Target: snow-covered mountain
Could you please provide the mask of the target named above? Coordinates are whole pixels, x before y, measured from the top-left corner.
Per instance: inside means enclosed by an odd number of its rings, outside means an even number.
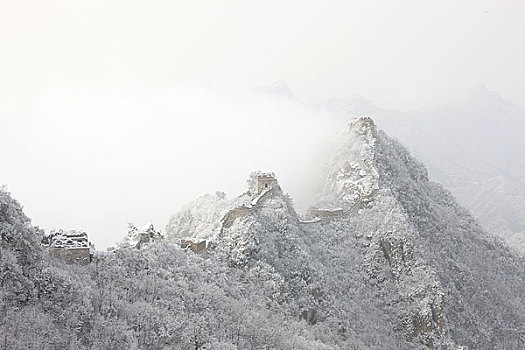
[[[257,193],[246,192],[230,206],[233,219],[216,220],[216,230],[209,233],[211,256],[243,270],[249,280],[258,284],[269,302],[280,305],[287,314],[305,318],[315,336],[332,347],[348,348],[352,344],[373,348],[411,347],[454,348],[458,346],[480,349],[492,349],[504,343],[509,347],[516,347],[524,330],[524,261],[496,239],[485,233],[471,215],[456,203],[448,191],[428,179],[427,170],[397,142],[378,131],[370,118],[361,118],[354,121],[334,144],[333,152],[326,161],[325,182],[316,205],[317,219],[299,217],[290,200],[279,187],[262,197],[256,206],[249,206],[250,201]],[[197,226],[184,232],[188,235],[203,238]],[[323,211],[337,215],[322,216]]]
[[[525,211],[522,204],[525,200],[525,139],[522,135],[525,131],[525,112],[513,103],[480,86],[474,93],[451,106],[438,106],[405,113],[382,109],[359,96],[352,96],[345,100],[331,99],[319,107],[334,112],[340,116],[341,123],[354,115],[372,115],[388,134],[399,139],[421,161],[428,167],[431,179],[438,181],[451,191],[461,204],[467,207],[480,222],[491,232],[505,239],[509,244],[525,253]]]
[[[271,172],[250,175],[248,191],[230,200],[222,192],[202,197],[189,204],[171,219],[164,239],[154,239],[139,245],[124,245],[108,253],[99,253],[91,264],[82,266],[68,265],[50,256],[39,243],[43,233],[32,226],[19,205],[4,191],[0,191],[0,310],[0,332],[3,344],[10,349],[47,348],[104,349],[396,349],[520,349],[525,339],[525,260],[482,229],[469,213],[456,203],[448,191],[430,180],[426,169],[399,143],[377,129],[371,117],[352,121],[335,142],[324,162],[323,183],[310,212],[297,214],[291,199]],[[192,241],[206,240],[206,254],[190,249]]]

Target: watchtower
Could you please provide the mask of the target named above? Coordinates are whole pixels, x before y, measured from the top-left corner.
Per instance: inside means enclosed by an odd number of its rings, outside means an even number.
[[[65,261],[70,264],[90,264],[94,252],[94,248],[88,240],[87,232],[71,230],[69,231],[58,230],[56,231],[52,231],[50,235],[46,237],[46,245],[48,245],[50,254]]]
[[[258,194],[267,189],[272,189],[277,186],[277,181],[274,174],[272,173],[261,173],[257,175],[256,184],[256,193]]]

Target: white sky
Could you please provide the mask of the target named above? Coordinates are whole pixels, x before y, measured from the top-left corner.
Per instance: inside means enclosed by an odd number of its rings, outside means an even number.
[[[124,235],[125,222],[151,220],[163,229],[169,215],[195,195],[224,188],[232,195],[244,187],[244,180],[251,169],[281,170],[281,180],[293,187],[294,172],[285,169],[300,148],[305,161],[322,140],[308,141],[300,135],[320,131],[322,116],[308,115],[309,125],[302,118],[310,113],[295,103],[259,101],[239,97],[238,92],[281,79],[286,81],[301,100],[319,102],[330,97],[359,93],[383,107],[407,110],[438,103],[462,94],[480,83],[525,107],[525,34],[523,20],[525,1],[204,1],[60,0],[0,0],[0,184],[5,184],[22,203],[36,224],[46,227],[87,228],[98,247],[104,247]],[[260,119],[270,118],[271,123],[261,128]]]
[[[190,83],[236,90],[282,79],[286,81],[300,98],[319,101],[332,96],[359,93],[385,107],[408,109],[424,106],[439,96],[480,83],[521,105],[525,105],[525,33],[523,23],[525,1],[303,1],[225,1],[41,0],[0,0],[0,90],[1,94],[39,92],[53,86],[82,85],[99,86],[136,83],[154,86]]]

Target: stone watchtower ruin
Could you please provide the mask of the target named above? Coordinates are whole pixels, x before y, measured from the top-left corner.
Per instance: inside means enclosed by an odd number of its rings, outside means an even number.
[[[52,231],[50,235],[45,237],[44,238],[42,243],[49,248],[49,251],[51,255],[64,261],[69,264],[88,264],[91,262],[94,252],[94,247],[88,240],[87,232],[71,230],[68,231],[58,230],[56,231]]]
[[[256,194],[260,194],[263,190],[269,190],[275,188],[277,185],[277,181],[274,174],[272,173],[261,173],[257,175],[256,182]]]

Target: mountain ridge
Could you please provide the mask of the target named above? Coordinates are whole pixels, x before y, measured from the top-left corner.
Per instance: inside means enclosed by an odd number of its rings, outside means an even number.
[[[356,257],[360,271],[367,284],[377,289],[374,295],[384,298],[386,288],[390,307],[381,306],[391,313],[387,318],[392,328],[403,332],[409,341],[435,348],[454,348],[453,343],[483,348],[481,343],[472,343],[470,339],[481,338],[476,329],[467,328],[468,321],[463,314],[457,312],[466,296],[457,285],[458,281],[451,281],[444,271],[458,269],[457,259],[466,266],[464,272],[473,280],[484,280],[484,272],[494,273],[494,267],[472,256],[468,249],[457,248],[458,241],[471,243],[479,254],[487,245],[521,263],[518,270],[491,261],[498,268],[513,271],[512,278],[516,278],[525,272],[522,259],[509,253],[506,247],[484,232],[465,210],[458,206],[450,194],[440,186],[429,181],[427,170],[398,143],[376,129],[371,118],[361,118],[350,123],[347,133],[342,135],[342,149],[334,149],[337,155],[357,145],[355,153],[344,153],[340,161],[328,161],[327,183],[321,203],[327,207],[336,208],[346,203],[348,208],[358,206],[356,211],[343,211],[346,216],[332,218],[329,223],[317,222],[300,223],[290,203],[274,203],[268,213],[252,213],[237,218],[236,224],[229,227],[218,246],[225,256],[241,262],[241,266],[250,266],[250,257],[257,256],[254,260],[256,265],[262,261],[269,261],[273,271],[276,265],[295,266],[284,257],[281,263],[267,251],[283,255],[276,240],[289,247],[299,244],[302,249],[313,249],[318,254],[325,249],[314,242],[323,241],[328,226],[336,231],[344,229],[353,241],[352,250]],[[519,312],[503,306],[507,303],[497,297],[500,286],[490,283],[490,298],[482,300],[487,304],[498,304],[515,319],[517,324],[524,323]],[[304,296],[305,302],[295,310],[308,309],[320,319],[327,317],[319,309],[316,301]],[[482,321],[477,309],[470,309],[471,317],[485,323],[484,327],[497,329],[498,324],[486,319]],[[489,349],[503,339],[492,339],[482,336],[484,346]],[[300,244],[300,237],[312,237],[308,248]],[[455,334],[454,329],[460,325],[469,336]],[[302,272],[298,271],[284,279],[294,281]],[[369,175],[372,181],[365,181],[369,189],[358,184]],[[315,284],[315,277],[310,282],[323,295],[323,287]],[[514,288],[513,294],[523,299],[523,293]],[[272,203],[277,200],[272,197],[263,203]],[[270,239],[267,232],[274,232],[275,237]],[[286,268],[281,268],[281,274],[287,276]],[[327,251],[328,260],[336,258]],[[473,293],[479,293],[476,286],[472,286]],[[437,246],[441,255],[432,252]],[[492,308],[493,315],[502,314]],[[494,281],[502,278],[490,275]],[[294,252],[294,257],[299,258],[301,254]],[[351,325],[345,324],[342,328],[349,329]],[[462,234],[454,236],[454,229]],[[448,224],[447,219],[457,220]],[[356,301],[346,300],[350,305]],[[325,311],[332,307],[324,305]],[[309,261],[303,255],[302,261]],[[485,266],[481,271],[477,266]],[[477,261],[473,266],[470,260]]]
[[[525,260],[484,230],[442,186],[429,180],[427,169],[398,142],[377,129],[371,117],[353,120],[334,143],[333,153],[326,158],[325,184],[318,192],[319,206],[305,215],[296,212],[291,198],[285,194],[272,173],[253,173],[248,183],[248,190],[236,198],[226,199],[224,193],[201,197],[186,207],[170,221],[164,240],[148,225],[155,237],[140,244],[124,244],[110,252],[99,252],[90,265],[69,265],[51,256],[39,244],[43,232],[32,227],[17,202],[1,190],[0,295],[0,331],[7,349],[35,348],[39,343],[49,347],[88,349],[243,349],[258,348],[301,349],[470,349],[519,348],[525,334]],[[207,240],[207,249],[197,254],[180,241],[193,239]]]

